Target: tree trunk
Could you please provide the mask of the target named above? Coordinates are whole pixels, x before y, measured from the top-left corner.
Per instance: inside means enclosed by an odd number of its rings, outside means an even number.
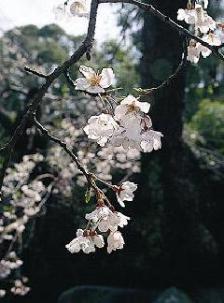
[[[148,224],[151,225],[150,231],[147,235],[149,239],[149,252],[151,244],[151,249],[156,252],[154,256],[161,257],[162,270],[163,275],[169,274],[169,280],[175,279],[182,273],[178,270],[184,266],[189,255],[197,250],[197,236],[195,232],[198,225],[197,220],[197,195],[192,195],[191,185],[186,176],[191,169],[185,160],[186,154],[182,137],[183,127],[184,96],[185,82],[185,71],[182,71],[175,81],[153,98],[146,100],[152,103],[151,112],[154,129],[163,132],[163,146],[161,151],[143,155],[142,160],[142,173],[139,197],[141,204],[139,211],[144,211],[144,215],[147,216]],[[142,56],[140,69],[143,88],[150,88],[159,84],[173,73],[181,60],[183,49],[183,38],[174,30],[159,20],[145,12],[144,15],[144,25],[142,31]],[[176,20],[177,12],[178,8],[186,7],[187,0],[155,0],[149,2],[174,20]]]

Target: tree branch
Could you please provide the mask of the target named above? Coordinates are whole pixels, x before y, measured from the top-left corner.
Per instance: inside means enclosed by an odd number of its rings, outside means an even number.
[[[37,76],[41,78],[47,79],[48,77],[49,76],[42,73],[30,68],[31,67],[25,66],[24,69],[27,73],[30,73]]]

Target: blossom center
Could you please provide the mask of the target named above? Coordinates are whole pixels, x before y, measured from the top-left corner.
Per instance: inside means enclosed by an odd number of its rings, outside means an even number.
[[[95,74],[91,76],[88,80],[91,85],[92,86],[96,86],[100,85],[100,82],[102,78],[102,76],[98,74]]]
[[[140,110],[138,106],[137,106],[133,103],[127,106],[127,113],[139,112],[138,111]]]

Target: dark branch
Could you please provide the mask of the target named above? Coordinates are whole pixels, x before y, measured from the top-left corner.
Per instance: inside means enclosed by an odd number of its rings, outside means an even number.
[[[26,66],[25,68],[24,66],[24,70],[27,72],[37,76],[41,78],[47,79],[48,77],[49,76],[42,73],[30,68],[31,67]]]

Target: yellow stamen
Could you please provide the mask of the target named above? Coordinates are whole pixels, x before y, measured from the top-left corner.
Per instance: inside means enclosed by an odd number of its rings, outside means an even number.
[[[129,105],[128,104],[128,108],[127,113],[138,112],[140,110],[139,107],[138,107],[133,103]]]
[[[101,74],[100,76],[98,72],[97,73],[90,77],[88,80],[91,85],[92,86],[96,86],[100,85],[100,82],[102,78]]]

